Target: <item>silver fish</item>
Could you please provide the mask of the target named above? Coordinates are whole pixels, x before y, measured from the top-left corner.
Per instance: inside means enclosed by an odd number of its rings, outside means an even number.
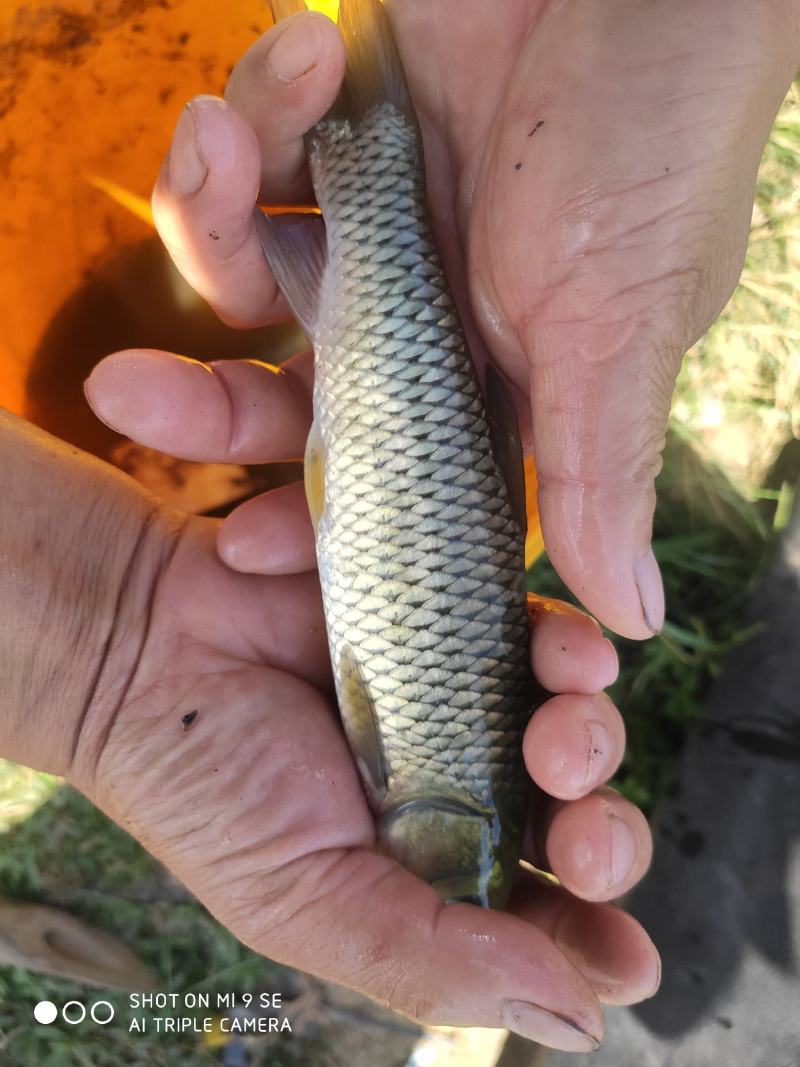
[[[314,421],[306,452],[306,489],[316,530],[316,546],[331,654],[342,721],[377,822],[380,846],[400,863],[436,887],[444,898],[501,907],[518,864],[528,788],[521,756],[521,736],[533,708],[524,563],[525,507],[523,462],[512,401],[499,374],[490,374],[485,404],[434,241],[427,206],[420,134],[387,16],[379,0],[341,0],[339,20],[347,51],[346,82],[334,107],[305,137],[312,179],[322,216],[258,218],[263,252],[291,307],[313,342],[315,354]],[[297,0],[274,0],[273,11],[280,17],[305,8]]]

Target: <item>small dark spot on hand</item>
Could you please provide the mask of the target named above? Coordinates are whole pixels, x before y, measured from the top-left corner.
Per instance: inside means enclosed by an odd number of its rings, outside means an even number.
[[[218,768],[215,767],[213,770],[213,773],[217,773],[218,772]]]
[[[522,162],[517,162],[515,165],[514,169],[518,171],[520,170],[522,166]]]
[[[215,231],[213,230],[209,232],[208,236],[213,240],[219,240],[219,234]]]
[[[532,137],[545,123],[545,120],[542,119],[537,122],[533,128],[529,131],[528,137]]]
[[[561,646],[561,651],[565,653],[567,652],[567,646]]]
[[[670,171],[670,167],[669,166],[665,166],[664,168],[664,172],[667,173],[671,172]]]
[[[198,710],[194,710],[184,715],[183,715],[181,720],[183,725],[184,730],[188,730],[190,726],[194,723],[198,716]]]

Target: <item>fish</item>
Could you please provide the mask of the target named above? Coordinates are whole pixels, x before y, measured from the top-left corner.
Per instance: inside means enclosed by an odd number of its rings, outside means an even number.
[[[428,212],[422,144],[418,123],[387,13],[379,0],[341,0],[338,23],[346,48],[345,82],[332,108],[305,136],[307,158],[319,212],[293,217],[255,214],[265,260],[314,349],[313,422],[305,452],[305,488],[312,520],[331,657],[342,723],[376,822],[378,847],[452,902],[503,908],[518,868],[530,786],[522,759],[522,736],[536,703],[530,664],[525,559],[526,512],[523,455],[513,399],[503,375],[489,367],[482,391],[438,252]],[[306,8],[300,0],[272,0],[275,21]]]

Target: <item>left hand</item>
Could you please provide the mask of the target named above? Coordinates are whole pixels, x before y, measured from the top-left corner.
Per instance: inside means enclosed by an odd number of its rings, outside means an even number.
[[[95,753],[94,731],[107,738],[87,772],[84,754],[74,776],[109,813],[134,832],[237,935],[262,953],[352,987],[426,1022],[509,1026],[545,1043],[578,1051],[592,1048],[603,1027],[596,1002],[631,1003],[653,994],[660,978],[657,951],[636,921],[605,902],[629,889],[644,873],[651,855],[650,833],[641,812],[604,784],[620,764],[625,732],[620,715],[601,690],[617,676],[616,653],[595,622],[568,605],[538,599],[531,651],[533,670],[542,684],[557,694],[536,713],[523,740],[528,770],[551,799],[539,815],[539,836],[526,842],[526,857],[558,874],[559,888],[523,871],[507,915],[464,905],[443,906],[435,891],[374,850],[374,826],[331,702],[332,685],[308,515],[300,486],[289,486],[248,502],[224,522],[192,518],[152,596],[145,652],[115,720],[89,729],[80,753]],[[291,359],[278,370],[253,361],[203,365],[159,352],[109,356],[91,374],[86,391],[97,413],[136,440],[198,460],[265,463],[299,454],[310,421],[310,354]],[[507,1006],[510,999],[538,1006],[526,1023]],[[197,707],[201,713],[184,734],[180,717]]]

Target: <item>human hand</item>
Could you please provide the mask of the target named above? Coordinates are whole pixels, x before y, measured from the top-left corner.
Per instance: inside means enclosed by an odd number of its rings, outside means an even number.
[[[260,370],[253,365],[221,364],[214,379],[198,365],[151,353],[113,359],[103,364],[90,381],[88,393],[101,412],[118,429],[152,445],[197,459],[219,459],[221,454],[239,461],[285,458],[299,453],[300,448],[284,438],[275,454],[265,455],[259,429],[272,413],[288,421],[293,409],[298,411],[298,382],[307,381],[308,363],[296,362],[282,379],[290,388],[276,391],[276,378],[260,367],[261,381],[267,373],[272,389],[266,391],[247,377]],[[254,501],[225,524],[220,535],[220,549],[231,564],[244,571],[301,571],[313,565],[313,545],[301,496],[295,488]],[[559,782],[564,760],[569,764],[569,730],[576,730],[582,750],[582,772],[589,755],[585,715],[595,710],[586,705],[576,720],[571,703],[555,700],[539,712],[525,742],[532,771],[556,795],[571,796],[576,782]],[[544,618],[536,633],[544,671],[553,676],[546,683],[558,692],[565,684],[553,662],[557,649],[570,647],[563,640],[557,645],[559,629],[553,631],[554,605],[540,605],[538,611]],[[595,835],[586,811],[574,805],[567,805],[552,819],[552,827],[567,825],[565,856],[575,860],[574,843]],[[577,893],[596,899],[608,899],[626,879],[613,871],[614,859],[598,881],[591,855],[582,872],[594,885],[575,888]],[[608,926],[605,916],[587,914],[581,936],[585,947]],[[626,818],[607,809],[608,825],[624,838]],[[205,281],[213,285],[224,278],[224,270],[208,270]],[[603,847],[613,858],[614,842],[607,832]],[[648,840],[641,821],[637,827],[640,845]],[[631,861],[630,839],[622,850],[625,860]],[[550,835],[546,835],[549,860],[553,863]],[[565,1039],[551,1032],[549,1039],[557,1044]],[[206,101],[197,106],[218,109],[219,105]],[[601,794],[593,799],[607,805],[609,797]],[[595,722],[609,732],[601,714]],[[609,646],[598,643],[607,661]],[[593,653],[590,645],[587,652],[590,671]],[[649,962],[652,966],[655,956],[648,950]],[[551,765],[553,760],[562,760],[561,767]],[[220,230],[214,229],[215,239],[221,239]],[[180,153],[180,147],[173,151],[173,161]],[[531,841],[529,855],[537,854]],[[301,439],[308,425],[303,420]],[[524,907],[524,898],[514,904]]]
[[[595,622],[567,605],[537,599],[532,642],[533,672],[555,695],[536,713],[524,737],[528,771],[549,797],[537,813],[537,836],[526,841],[525,856],[559,876],[560,888],[522,871],[507,914],[442,903],[437,893],[375,850],[375,827],[335,712],[313,545],[300,489],[295,485],[250,501],[225,521],[190,518],[166,564],[153,573],[130,572],[128,584],[146,587],[149,610],[136,621],[144,630],[140,656],[112,707],[99,695],[85,719],[69,777],[166,864],[224,924],[259,952],[359,990],[424,1022],[511,1027],[544,1043],[578,1051],[592,1049],[603,1028],[598,1002],[629,1003],[653,994],[658,983],[658,954],[635,920],[605,902],[631,888],[648,866],[652,844],[645,819],[631,804],[603,785],[618,766],[625,740],[621,717],[601,691],[616,675],[616,656]],[[311,360],[301,355],[277,370],[252,362],[222,362],[209,367],[161,353],[127,353],[103,360],[86,384],[94,408],[118,429],[164,450],[211,461],[265,462],[298,454],[309,426]],[[242,570],[239,574],[220,560],[220,554]]]
[[[739,275],[746,241],[757,165],[768,129],[800,56],[800,15],[791,0],[689,0],[587,4],[508,0],[499,19],[492,4],[462,5],[458,0],[387,2],[421,122],[431,205],[439,246],[479,366],[489,353],[520,391],[523,423],[537,460],[541,522],[548,554],[570,588],[602,622],[627,637],[649,637],[663,623],[663,589],[650,544],[654,488],[670,399],[681,356],[717,316]],[[312,197],[300,136],[331,104],[341,79],[343,58],[339,34],[325,17],[309,13],[288,21],[256,43],[233,71],[226,95],[234,110],[200,97],[182,117],[178,137],[154,197],[157,224],[179,268],[229,324],[252,327],[287,313],[261,255],[250,215],[257,196],[267,203],[307,202]],[[200,156],[190,147],[196,127]]]

